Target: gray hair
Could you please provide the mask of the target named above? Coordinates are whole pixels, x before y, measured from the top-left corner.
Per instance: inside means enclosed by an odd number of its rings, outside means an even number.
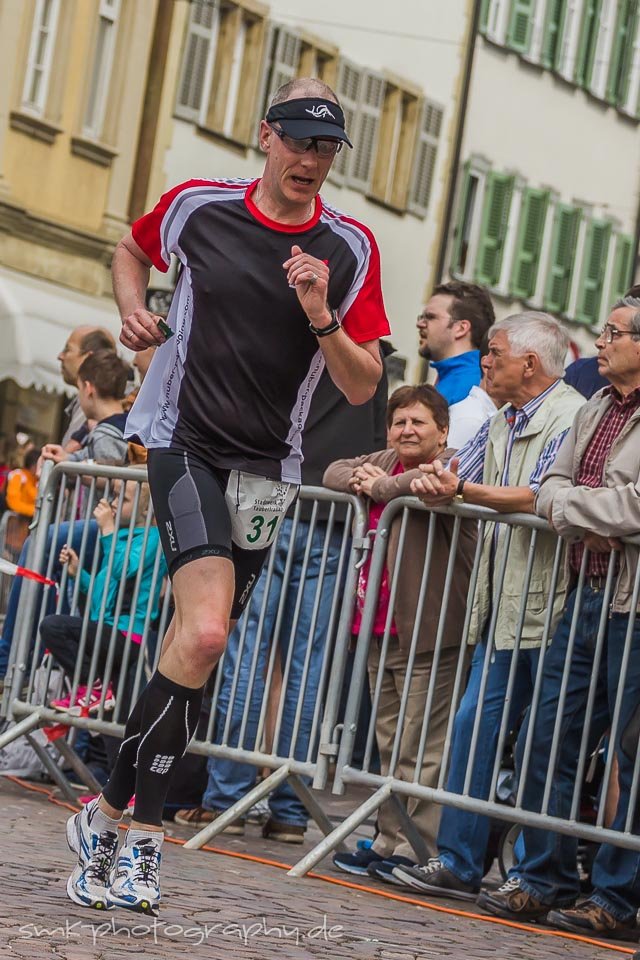
[[[630,330],[634,332],[635,335],[640,335],[640,298],[631,296],[624,296],[616,301],[612,307],[612,311],[621,308],[629,308],[635,311],[630,320]]]
[[[568,330],[552,316],[544,312],[527,311],[507,317],[496,322],[487,333],[489,341],[497,332],[505,332],[514,356],[520,356],[528,352],[535,353],[539,358],[544,372],[547,376],[559,378],[564,375],[565,360],[570,340]]]
[[[278,104],[294,98],[295,93],[296,98],[311,97],[317,97],[332,101],[340,105],[339,99],[331,87],[319,79],[307,77],[308,78],[296,78],[287,82],[279,87],[275,92],[271,101],[270,106],[274,106]]]

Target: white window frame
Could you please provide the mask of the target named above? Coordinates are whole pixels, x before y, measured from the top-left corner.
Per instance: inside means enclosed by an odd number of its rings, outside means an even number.
[[[354,133],[354,146],[349,165],[346,181],[348,185],[357,190],[368,193],[370,189],[376,162],[376,154],[384,105],[386,81],[382,75],[372,70],[364,69],[361,80],[360,98]],[[371,145],[371,155],[369,161],[368,177],[366,179],[355,175],[356,160],[361,142],[360,131],[365,117],[371,117],[375,125],[375,130]],[[365,99],[367,84],[370,78],[381,84],[380,89],[380,101],[378,105],[374,105]]]
[[[567,8],[565,14],[562,32],[559,42],[561,50],[557,73],[568,82],[574,84],[574,77],[576,66],[576,61],[579,43],[583,8],[583,0],[567,0]]]
[[[638,17],[634,42],[633,54],[630,72],[629,88],[627,98],[622,108],[625,113],[634,118],[638,118],[640,114],[640,17]]]
[[[60,9],[60,0],[50,0],[50,21],[48,27],[44,28],[42,22],[47,0],[36,0],[36,4],[30,41],[22,98],[22,108],[39,116],[44,115],[47,98]],[[41,35],[46,28],[46,38],[42,63],[38,65],[36,61]],[[30,91],[32,87],[35,74],[38,70],[42,73],[35,100],[30,100]]]
[[[611,224],[611,228],[609,240],[609,247],[607,253],[607,260],[602,285],[603,294],[601,299],[599,320],[597,325],[598,329],[603,325],[609,313],[610,307],[610,296],[616,257],[616,249],[618,236],[621,231],[621,225],[619,221],[610,217],[606,217]]]
[[[534,11],[534,17],[532,25],[530,45],[528,51],[522,55],[525,60],[538,64],[540,59],[544,42],[548,0],[537,0]]]
[[[487,16],[487,27],[485,33],[488,39],[497,44],[504,45],[506,38],[509,17],[511,9],[511,0],[490,0]]]
[[[121,0],[100,0],[98,15],[98,26],[92,60],[87,98],[85,105],[82,130],[84,135],[98,140],[102,133],[109,93],[117,37]],[[102,35],[100,28],[102,20],[108,25],[104,44],[99,48],[99,43]],[[91,106],[90,97],[95,87],[96,92],[95,101]]]
[[[580,218],[572,275],[571,287],[569,294],[565,315],[570,318],[575,318],[578,300],[582,285],[583,264],[587,233],[590,228],[592,220],[596,219],[593,207],[581,201],[570,201],[572,206],[581,209],[582,214]]]
[[[593,95],[601,99],[605,97],[611,54],[615,32],[616,17],[618,5],[616,0],[602,0],[599,21],[599,28],[594,55],[594,61],[589,89]]]
[[[235,40],[230,73],[229,85],[222,132],[224,136],[233,139],[241,76],[248,30],[247,21],[243,11],[241,11],[239,27]]]
[[[189,20],[182,57],[182,61],[177,89],[177,95],[181,92],[185,72],[187,68],[186,58],[190,47],[190,38],[193,34],[200,36],[208,42],[207,55],[202,85],[202,96],[200,104],[196,107],[190,107],[180,103],[176,97],[175,114],[181,118],[199,123],[204,124],[208,112],[210,91],[217,45],[220,18],[219,13],[219,3],[215,2],[212,12],[213,17],[211,26],[207,27],[194,22],[193,18],[194,6]]]
[[[528,184],[520,175],[513,171],[505,170],[504,174],[514,177],[514,182],[504,243],[501,267],[498,282],[494,289],[496,294],[506,297],[510,297],[511,278],[514,257],[516,250],[519,231],[519,225],[524,191]]]
[[[352,117],[347,123],[347,132],[353,140],[358,126],[360,101],[364,79],[364,67],[344,57],[339,58],[338,69],[337,92],[345,114],[346,119],[351,111]],[[345,185],[348,180],[349,168],[353,157],[355,146],[352,150],[345,145],[333,164],[329,173],[329,180],[338,185]],[[347,70],[353,71],[358,77],[358,93],[355,100],[345,92],[343,85],[344,75]]]

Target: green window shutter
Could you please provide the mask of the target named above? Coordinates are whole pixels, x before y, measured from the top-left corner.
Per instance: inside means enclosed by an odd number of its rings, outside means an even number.
[[[614,264],[611,286],[610,298],[611,304],[617,300],[623,297],[630,285],[632,276],[633,260],[633,251],[634,241],[632,237],[627,235],[618,235],[616,239],[616,244]]]
[[[490,3],[490,0],[481,0],[479,23],[478,29],[482,34],[486,31],[488,23],[488,19]]]
[[[553,313],[561,314],[565,312],[567,307],[574,261],[575,248],[580,220],[580,211],[576,208],[564,205],[557,205],[555,213],[549,267],[545,296],[545,307]]]
[[[507,45],[518,52],[525,53],[528,51],[530,43],[532,27],[532,21],[534,9],[534,0],[513,0],[506,41]]]
[[[618,12],[616,20],[614,38],[611,52],[606,92],[606,100],[613,105],[624,102],[624,97],[629,78],[631,59],[633,52],[633,29],[637,14],[637,0],[618,0]]]
[[[548,192],[534,189],[526,189],[523,194],[521,213],[519,223],[517,244],[511,279],[511,294],[524,301],[532,296],[535,290],[540,253],[549,198]]]
[[[574,78],[577,85],[586,86],[590,84],[599,29],[602,0],[585,0],[583,8],[578,48],[577,52]]]
[[[544,35],[540,61],[545,68],[552,69],[556,67],[559,47],[559,42],[562,32],[566,7],[566,0],[548,0],[544,28]]]
[[[476,263],[476,279],[479,283],[489,286],[495,286],[499,279],[505,238],[514,183],[514,177],[502,174],[490,173],[487,182],[480,241]]]
[[[606,267],[611,231],[611,224],[600,221],[592,221],[589,225],[586,238],[582,266],[582,273],[576,313],[576,319],[583,323],[593,325],[598,322],[603,290],[602,289]]]

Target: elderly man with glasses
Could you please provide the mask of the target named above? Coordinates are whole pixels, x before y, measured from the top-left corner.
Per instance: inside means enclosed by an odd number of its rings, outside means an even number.
[[[640,694],[640,627],[637,620],[637,595],[634,589],[639,557],[638,546],[624,540],[640,532],[640,299],[627,296],[616,303],[598,339],[598,369],[610,383],[581,408],[555,462],[543,478],[535,507],[570,544],[568,556],[575,583],[579,576],[583,590],[572,589],[545,661],[540,700],[531,736],[526,725],[519,737],[518,754],[524,786],[522,806],[538,812],[547,804],[547,814],[567,820],[576,818],[574,795],[579,756],[587,754],[606,732],[614,755],[610,775],[618,778],[619,796],[611,830],[638,835],[640,828],[638,797],[633,785],[637,753]],[[521,922],[546,918],[550,924],[575,933],[615,939],[639,939],[640,931],[636,918],[640,903],[640,853],[603,842],[592,867],[593,891],[587,899],[575,905],[580,889],[576,863],[577,839],[525,826],[517,862],[505,884],[497,892],[481,894],[478,903],[490,913]],[[527,739],[535,745],[527,769],[521,764]],[[604,783],[601,803],[608,791]]]

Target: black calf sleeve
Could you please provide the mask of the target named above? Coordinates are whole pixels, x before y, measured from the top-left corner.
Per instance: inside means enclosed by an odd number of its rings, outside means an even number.
[[[136,769],[135,765],[144,706],[145,701],[149,687],[147,686],[141,693],[127,721],[123,739],[118,752],[117,757],[108,782],[103,790],[103,795],[108,804],[119,810],[125,809],[134,792],[136,776]]]
[[[176,683],[156,671],[145,692],[143,712],[136,744],[135,804],[133,818],[137,822],[162,826],[162,813],[175,764],[183,755],[196,730],[203,698],[204,688],[192,689]]]

